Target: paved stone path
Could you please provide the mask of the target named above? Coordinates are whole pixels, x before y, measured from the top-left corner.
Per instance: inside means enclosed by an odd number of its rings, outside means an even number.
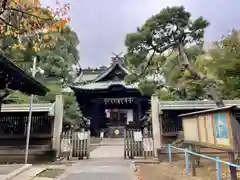
[[[92,152],[90,158],[92,159],[80,161],[67,170],[63,176],[58,179],[60,180],[134,180],[134,175],[131,161],[128,160],[124,160],[123,153],[123,140],[115,139],[104,139],[99,147]]]
[[[123,160],[124,154],[124,144],[123,139],[118,139],[114,138],[116,139],[103,139],[100,144],[100,146],[96,148],[93,152],[91,152],[90,156],[92,159],[99,158],[122,158]]]

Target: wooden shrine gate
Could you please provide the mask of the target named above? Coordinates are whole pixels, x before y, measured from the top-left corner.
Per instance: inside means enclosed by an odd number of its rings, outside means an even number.
[[[75,131],[70,131],[72,130],[65,132],[62,133],[61,138],[61,144],[60,157],[63,158],[67,158],[69,161],[72,157],[76,157],[79,159],[83,159],[84,157],[88,159],[89,159],[90,153],[89,146],[90,148],[90,132],[88,131],[83,132]]]
[[[133,159],[136,157],[142,157],[146,158],[149,157],[153,157],[153,140],[152,129],[149,125],[149,127],[140,128],[132,127],[126,127],[124,133],[124,158],[126,159],[127,157],[131,159]]]

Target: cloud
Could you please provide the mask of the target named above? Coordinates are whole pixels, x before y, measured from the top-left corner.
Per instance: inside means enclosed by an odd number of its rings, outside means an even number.
[[[159,12],[163,8],[167,6],[175,6],[184,5],[188,11],[192,13],[193,17],[204,16],[211,24],[206,33],[206,40],[209,41],[219,39],[222,34],[226,34],[233,28],[240,28],[240,23],[237,18],[240,17],[240,12],[237,7],[240,7],[240,0],[233,0],[229,1],[223,0],[171,0],[164,1],[156,0],[100,0],[70,0],[71,8],[70,15],[72,20],[71,25],[78,35],[80,40],[80,55],[81,59],[80,61],[83,67],[92,66],[108,65],[110,61],[111,52],[120,52],[124,51],[124,42],[126,34],[135,31],[137,27],[142,25],[146,19]],[[42,0],[43,3],[48,2],[47,0]],[[67,2],[67,0],[63,0],[60,2]]]

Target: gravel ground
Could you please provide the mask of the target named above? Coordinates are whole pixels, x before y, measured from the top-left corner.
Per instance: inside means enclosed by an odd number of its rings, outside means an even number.
[[[175,161],[171,164],[165,161],[158,164],[137,164],[138,168],[139,166],[140,173],[144,180],[192,180],[190,179],[199,180],[212,180],[216,179],[216,168],[215,163],[216,162],[205,159],[201,159],[200,161],[200,165],[201,166],[196,169],[196,177],[188,176],[186,176],[185,171],[185,163],[183,159],[181,158],[175,158]],[[222,180],[229,180],[228,166],[221,164],[221,172]],[[221,157],[222,160],[227,161],[227,157]],[[240,174],[238,171],[238,179],[240,180]]]

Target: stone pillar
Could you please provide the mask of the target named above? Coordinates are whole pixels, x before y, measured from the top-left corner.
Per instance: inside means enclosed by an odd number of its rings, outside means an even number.
[[[153,95],[151,98],[151,105],[152,119],[152,123],[153,139],[153,145],[154,157],[157,158],[158,156],[158,151],[156,151],[162,147],[162,143],[161,132],[160,124],[159,113],[160,115],[159,106],[159,101],[158,97]]]
[[[60,137],[62,132],[63,118],[63,96],[61,95],[56,95],[55,104],[54,121],[53,133],[53,137],[52,144],[53,150],[56,150],[56,157],[59,157],[60,153],[61,142],[60,144],[61,139]]]

